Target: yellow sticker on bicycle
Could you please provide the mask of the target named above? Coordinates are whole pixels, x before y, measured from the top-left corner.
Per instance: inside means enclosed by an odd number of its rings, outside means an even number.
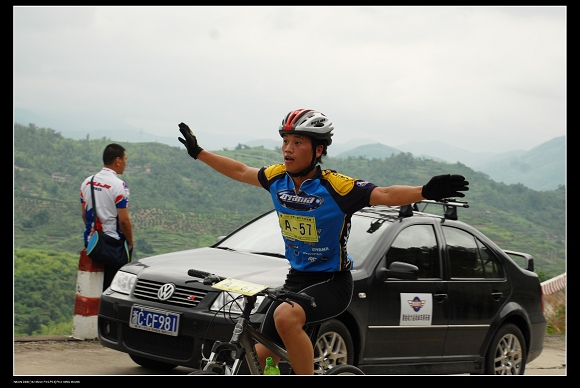
[[[234,292],[245,295],[251,296],[256,294],[262,291],[268,287],[265,285],[261,285],[230,278],[227,278],[211,286],[214,288],[220,289],[225,291]]]
[[[316,222],[314,217],[290,215],[281,213],[279,216],[279,221],[282,233],[286,237],[297,240],[307,242],[318,242],[318,235],[316,227]]]

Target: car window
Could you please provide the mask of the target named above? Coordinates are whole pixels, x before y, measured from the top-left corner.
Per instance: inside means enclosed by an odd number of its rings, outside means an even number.
[[[283,256],[285,252],[283,240],[280,231],[277,214],[272,212],[242,228],[217,244],[216,246],[222,248],[245,252],[257,252],[278,254]],[[367,258],[369,253],[379,239],[382,234],[387,230],[391,223],[377,218],[353,215],[351,222],[351,231],[347,244],[347,250],[349,255],[353,261],[355,269],[363,263]]]
[[[483,264],[484,270],[484,274],[485,278],[505,278],[503,265],[501,265],[501,262],[493,252],[479,240],[476,237],[476,241],[478,245],[479,251]]]
[[[394,261],[404,262],[415,265],[419,268],[419,278],[441,278],[440,263],[440,258],[438,252],[438,248],[434,230],[432,225],[412,225],[401,231],[394,240],[386,254],[387,268]]]
[[[354,214],[351,220],[351,230],[349,238],[347,242],[347,250],[349,255],[353,261],[355,269],[362,265],[369,257],[369,254],[373,248],[392,224],[392,223],[383,219],[355,215]]]
[[[263,217],[240,229],[220,242],[217,246],[221,248],[225,248],[245,252],[266,252],[283,255],[285,253],[283,240],[280,232],[280,228],[278,222],[278,218],[275,212],[271,212]]]
[[[455,228],[443,226],[443,230],[446,242],[450,266],[450,276],[453,278],[500,278],[504,277],[504,271],[500,261],[493,253],[493,252],[474,236],[465,231]]]

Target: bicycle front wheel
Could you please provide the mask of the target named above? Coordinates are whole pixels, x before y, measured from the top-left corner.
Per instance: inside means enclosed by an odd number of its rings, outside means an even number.
[[[331,368],[327,370],[324,374],[325,375],[364,375],[364,373],[358,368],[352,365],[348,364],[341,364],[339,365]]]
[[[193,371],[195,372],[188,373],[188,375],[219,375],[219,374],[213,371],[199,370],[197,371]]]

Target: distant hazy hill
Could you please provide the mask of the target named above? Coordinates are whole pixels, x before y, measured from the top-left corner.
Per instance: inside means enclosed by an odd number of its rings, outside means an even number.
[[[117,142],[146,143],[158,143],[181,147],[181,143],[177,139],[179,135],[178,126],[179,121],[176,120],[175,125],[166,129],[166,135],[160,136],[145,132],[139,129],[117,121],[101,118],[98,122],[90,123],[78,122],[72,117],[63,117],[40,114],[26,109],[14,108],[13,115],[14,123],[27,126],[31,123],[40,128],[50,128],[60,133],[63,137],[78,140],[107,138]],[[252,135],[245,134],[224,136],[219,134],[201,131],[196,131],[201,146],[205,149],[215,151],[227,149],[233,149],[239,144],[246,144],[249,139],[253,139]]]
[[[496,158],[491,159],[477,168],[469,166],[484,173],[496,181],[508,184],[519,183],[536,190],[547,191],[555,189],[560,185],[564,185],[566,180],[566,168],[565,137],[563,136],[551,140],[536,147],[529,151],[514,155],[506,154]]]
[[[402,151],[411,153],[416,157],[438,160],[442,160],[451,163],[461,162],[463,164],[475,168],[497,156],[498,154],[491,152],[472,152],[444,143],[436,141],[426,142],[422,142],[416,141],[397,146]],[[518,154],[526,151],[509,151],[508,153]]]
[[[566,137],[562,136],[551,140],[529,151],[518,150],[502,153],[474,153],[456,148],[442,143],[426,142],[409,143],[399,147],[404,151],[413,153],[417,157],[425,157],[452,163],[460,162],[476,170],[486,174],[495,181],[510,184],[520,183],[535,190],[553,190],[566,183],[566,156],[565,149]]]
[[[340,158],[357,157],[364,157],[370,159],[377,159],[389,157],[394,154],[398,154],[402,152],[395,148],[379,143],[370,144],[359,146],[347,151],[340,153],[336,156]]]
[[[342,153],[347,152],[358,147],[363,145],[367,145],[375,143],[372,139],[355,139],[347,143],[339,143],[333,142],[332,146],[328,148],[328,157],[336,157]],[[267,149],[273,150],[280,149],[282,143],[281,139],[258,139],[254,140],[246,140],[244,144],[250,147],[262,146]]]
[[[262,146],[267,149],[274,150],[277,148],[275,147],[281,147],[282,143],[280,137],[280,140],[266,139],[259,139],[245,142],[245,145],[252,147]]]
[[[369,159],[387,158],[394,154],[402,152],[410,152],[413,156],[451,163],[459,162],[475,170],[487,174],[492,180],[509,184],[520,183],[535,190],[547,191],[557,189],[559,185],[565,185],[566,178],[565,147],[565,135],[551,140],[529,151],[513,151],[502,153],[474,153],[438,142],[416,142],[405,144],[398,149],[378,143],[362,145],[336,155],[341,158],[356,157],[363,157]]]

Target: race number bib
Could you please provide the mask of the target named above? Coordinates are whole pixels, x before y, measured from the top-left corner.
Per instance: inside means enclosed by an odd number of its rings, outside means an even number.
[[[265,285],[256,284],[244,281],[231,278],[227,278],[213,285],[211,287],[231,292],[236,292],[242,294],[251,296],[256,294],[262,291],[268,287]]]
[[[318,242],[318,236],[315,219],[314,217],[300,216],[284,214],[279,214],[279,221],[282,233],[285,237],[305,242]]]

